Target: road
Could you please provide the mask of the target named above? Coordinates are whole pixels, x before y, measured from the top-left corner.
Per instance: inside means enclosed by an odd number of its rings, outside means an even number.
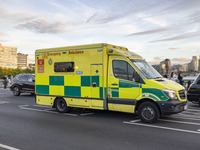
[[[179,114],[163,117],[156,123],[152,124],[145,124],[140,121],[137,116],[130,114],[115,112],[92,110],[75,109],[69,113],[60,114],[50,107],[37,105],[34,101],[34,96],[27,94],[23,94],[17,97],[13,96],[9,89],[4,90],[1,87],[0,92],[0,150],[65,150],[126,150],[173,150],[200,150],[200,106],[190,103],[188,110]]]

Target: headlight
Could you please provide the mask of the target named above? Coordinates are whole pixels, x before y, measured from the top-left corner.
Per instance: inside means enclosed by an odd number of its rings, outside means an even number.
[[[175,91],[167,89],[163,89],[162,91],[171,99],[178,99]]]

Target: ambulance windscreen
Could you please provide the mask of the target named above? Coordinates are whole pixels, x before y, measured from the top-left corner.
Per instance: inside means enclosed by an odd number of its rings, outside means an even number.
[[[144,60],[139,60],[135,59],[133,60],[133,59],[131,60],[134,65],[145,75],[147,79],[150,79],[163,78],[153,67]]]

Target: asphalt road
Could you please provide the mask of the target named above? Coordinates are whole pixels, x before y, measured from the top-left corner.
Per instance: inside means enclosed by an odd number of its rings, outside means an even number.
[[[143,124],[137,117],[130,114],[114,112],[93,110],[89,110],[75,109],[69,113],[60,114],[50,107],[37,105],[34,101],[34,96],[30,96],[29,94],[23,94],[17,97],[13,96],[9,89],[4,90],[1,87],[0,92],[0,150],[66,150],[141,150],[200,150],[200,106],[190,103],[188,110],[179,114],[163,117],[156,123],[152,124]]]

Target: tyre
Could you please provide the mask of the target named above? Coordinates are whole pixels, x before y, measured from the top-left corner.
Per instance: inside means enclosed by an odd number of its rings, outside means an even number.
[[[15,86],[13,89],[13,95],[15,96],[19,96],[20,95],[20,91],[19,87]]]
[[[69,112],[69,109],[66,102],[63,98],[60,98],[56,99],[55,103],[55,107],[58,112],[62,113]]]
[[[150,102],[145,102],[141,104],[138,109],[138,114],[141,120],[142,121],[146,123],[153,123],[157,121],[160,117],[160,113],[157,106],[154,103]]]

